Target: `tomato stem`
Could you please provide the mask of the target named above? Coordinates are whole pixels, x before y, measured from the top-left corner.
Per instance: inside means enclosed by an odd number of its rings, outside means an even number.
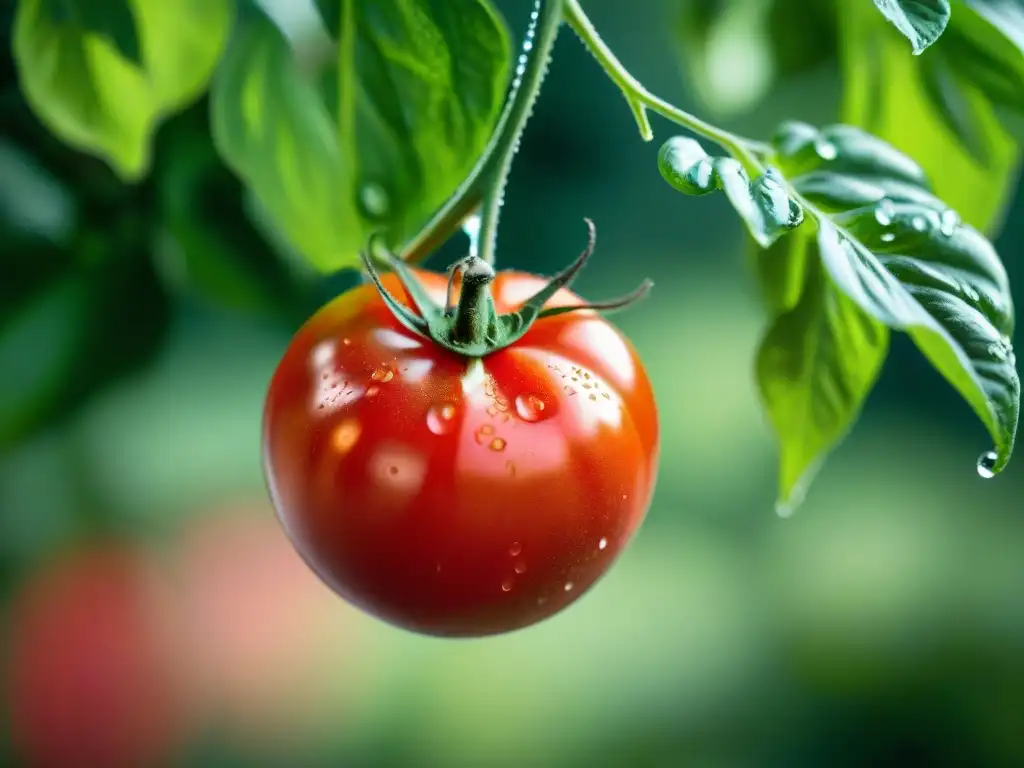
[[[489,264],[493,264],[498,221],[507,179],[516,150],[541,88],[563,18],[563,0],[536,0],[529,28],[524,40],[507,100],[492,137],[480,159],[463,183],[419,233],[402,248],[400,257],[410,263],[417,263],[425,258],[457,231],[464,219],[480,206],[481,224],[479,236],[479,257]]]
[[[470,256],[456,264],[453,269],[449,284],[449,297],[453,294],[452,287],[457,279],[462,283],[458,301],[452,311],[454,315],[451,328],[451,338],[456,344],[471,348],[477,348],[488,343],[494,336],[497,315],[489,284],[495,279],[495,272],[492,266],[479,257]]]

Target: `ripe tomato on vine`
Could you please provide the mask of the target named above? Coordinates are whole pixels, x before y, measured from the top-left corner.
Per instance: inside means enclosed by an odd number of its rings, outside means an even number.
[[[658,424],[653,391],[643,366],[629,341],[597,312],[629,305],[648,291],[649,282],[625,298],[604,304],[586,304],[567,288],[593,250],[593,226],[590,245],[573,266],[550,281],[515,271],[497,272],[473,255],[456,264],[449,277],[388,261],[395,271],[380,278],[367,258],[366,267],[375,281],[342,295],[314,315],[295,336],[274,375],[267,397],[264,428],[264,458],[271,494],[285,529],[308,564],[339,594],[374,615],[411,630],[442,636],[481,636],[518,629],[547,618],[576,601],[608,570],[636,531],[648,509],[657,472]]]

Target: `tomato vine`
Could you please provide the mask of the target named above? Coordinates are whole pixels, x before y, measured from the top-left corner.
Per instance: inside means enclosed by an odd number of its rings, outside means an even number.
[[[308,16],[317,23],[316,46],[299,45],[302,36],[272,4],[243,0],[105,0],[17,0],[11,46],[24,99],[42,123],[73,149],[102,158],[126,183],[144,184],[154,160],[153,138],[159,125],[207,93],[214,150],[250,193],[276,234],[310,266],[324,273],[361,268],[360,255],[393,250],[405,265],[419,265],[473,216],[478,216],[478,258],[493,265],[506,180],[562,27],[569,26],[625,100],[644,142],[654,139],[653,113],[686,133],[665,138],[653,160],[668,185],[689,196],[722,191],[751,234],[768,319],[756,363],[758,391],[780,446],[778,510],[786,514],[799,505],[818,467],[856,421],[887,356],[891,331],[905,332],[975,413],[991,437],[977,464],[980,475],[993,476],[1008,466],[1019,417],[1020,384],[1013,347],[1014,307],[1007,274],[992,244],[1021,155],[1017,120],[1024,110],[1024,14],[1016,3],[987,0],[833,0],[843,89],[840,124],[822,127],[785,122],[768,141],[737,136],[651,92],[621,62],[578,0],[540,0],[516,59],[506,27],[489,0],[420,0],[391,4],[346,0],[311,0]],[[683,51],[691,81],[714,102],[710,54],[714,13],[688,18]],[[805,3],[770,0],[779,17],[799,26]],[[176,231],[187,231],[180,195],[157,204],[173,210]],[[769,34],[765,60],[782,61]],[[895,104],[915,110],[913,119],[899,119]],[[373,263],[385,272],[396,265],[385,255]],[[722,155],[708,154],[704,141],[718,145]]]

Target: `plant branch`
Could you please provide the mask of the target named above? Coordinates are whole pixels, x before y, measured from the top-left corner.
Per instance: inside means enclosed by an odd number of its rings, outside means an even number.
[[[742,163],[750,174],[759,175],[764,172],[764,166],[755,153],[759,147],[756,143],[742,138],[700,119],[650,92],[628,71],[603,40],[577,0],[565,0],[565,19],[611,79],[619,88],[631,109],[637,122],[642,138],[647,142],[654,137],[645,112],[649,109],[686,128],[695,134],[715,142]]]
[[[462,184],[420,232],[401,249],[400,257],[411,264],[421,261],[454,233],[468,215],[481,205],[480,257],[489,263],[493,263],[497,226],[506,180],[523,131],[530,116],[547,70],[551,52],[563,19],[563,0],[537,0],[517,64],[511,90],[492,137],[479,161]]]

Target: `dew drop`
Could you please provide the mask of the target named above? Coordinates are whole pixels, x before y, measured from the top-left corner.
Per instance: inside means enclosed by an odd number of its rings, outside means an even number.
[[[896,235],[893,233],[885,233],[881,235],[881,241],[887,243],[893,242],[896,238]]]
[[[919,216],[914,216],[911,223],[914,230],[921,232],[925,232],[927,228],[927,223],[926,219],[922,216],[918,215]]]
[[[379,387],[375,386],[371,386],[367,388],[366,393],[365,392],[366,397],[372,397],[376,396],[379,392]]]
[[[838,151],[835,145],[823,137],[819,137],[814,143],[814,149],[816,154],[822,159],[826,161],[830,161],[836,159]]]
[[[346,337],[342,339],[342,344],[346,346],[348,346],[352,343],[350,339]]]
[[[574,586],[573,582],[569,581],[567,581],[564,586],[564,591],[569,592],[574,588]]]
[[[545,416],[546,403],[536,395],[531,394],[529,395],[520,395],[516,397],[514,403],[516,412],[523,421],[530,422],[536,422],[542,420]]]
[[[488,424],[483,424],[477,431],[475,436],[477,443],[482,445],[489,442],[490,438],[494,433],[494,427]]]
[[[940,222],[940,231],[944,236],[949,237],[953,235],[960,223],[960,218],[956,211],[951,209],[947,209],[941,213]]]
[[[468,252],[469,256],[478,256],[479,250],[479,237],[481,225],[481,219],[479,214],[472,214],[463,221],[462,228],[468,239],[469,243]]]
[[[874,212],[875,218],[879,225],[886,227],[892,224],[895,212],[892,202],[887,198],[882,198]]]
[[[599,550],[603,550],[606,549],[608,543],[607,538],[603,537],[598,541],[598,546]]]
[[[364,214],[371,219],[382,219],[388,215],[390,208],[390,202],[388,194],[381,185],[372,182],[363,185],[360,189],[358,194],[359,204]]]
[[[785,519],[790,517],[793,515],[794,509],[793,505],[783,502],[778,502],[775,506],[775,511],[778,517]]]
[[[998,462],[998,454],[994,451],[987,451],[980,456],[977,462],[977,471],[980,477],[987,479],[991,479],[996,475],[995,468]]]
[[[708,189],[711,185],[712,180],[714,173],[714,168],[709,160],[703,159],[698,162],[693,174],[693,180],[697,187],[701,189]]]
[[[988,345],[988,354],[1000,362],[1004,362],[1008,359],[1009,353],[1005,345],[998,342],[996,342]]]
[[[514,565],[514,569],[517,574],[522,574],[526,572],[527,568],[525,561],[520,560]]]
[[[513,579],[509,578],[504,581],[501,585],[502,592],[510,592],[512,589],[514,584]]]
[[[455,406],[451,403],[440,403],[442,404],[432,406],[428,411],[427,416],[427,424],[430,431],[438,435],[448,434],[452,429],[454,424],[454,419],[456,412]]]
[[[491,442],[489,446],[491,450],[498,452],[502,451],[506,446],[506,442],[503,438],[495,437]]]
[[[515,557],[521,554],[522,550],[522,544],[517,541],[512,544],[509,550],[509,556]]]

